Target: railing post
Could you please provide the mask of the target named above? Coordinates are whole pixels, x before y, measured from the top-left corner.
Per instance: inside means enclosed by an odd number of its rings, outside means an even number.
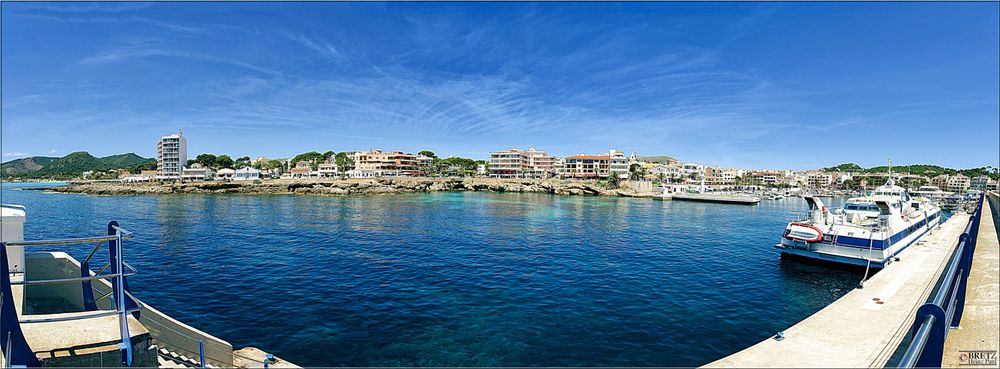
[[[959,247],[963,247],[960,257],[959,268],[959,275],[955,276],[958,280],[957,291],[955,291],[956,297],[954,301],[955,305],[951,322],[949,324],[949,328],[959,328],[963,313],[966,293],[967,282],[972,262],[973,248],[971,242],[971,236],[967,233],[962,233],[959,239]]]
[[[98,310],[93,291],[92,283],[90,280],[86,280],[81,283],[84,309],[86,311],[94,311]],[[91,271],[89,264],[90,257],[83,260],[80,267],[80,277],[90,277]],[[95,247],[95,250],[91,252],[91,256],[97,251]],[[100,241],[96,247],[100,248]]]
[[[200,357],[200,365],[202,368],[206,368],[205,354],[203,342],[203,340],[199,339],[198,342]]]
[[[27,342],[21,329],[13,299],[6,243],[0,241],[0,344],[6,351],[4,359],[7,366],[16,365],[31,367],[38,367],[40,364]]]
[[[121,233],[117,228],[119,224],[115,221],[111,221],[108,225],[108,234],[115,236],[114,240],[109,241],[109,248],[111,268],[111,273],[117,276],[112,279],[112,285],[114,294],[115,308],[118,312],[120,327],[121,341],[120,345],[121,349],[123,366],[132,366],[133,353],[131,341],[131,336],[128,329],[128,308],[126,301],[124,282],[124,270]]]
[[[911,335],[915,338],[925,316],[929,314],[935,316],[927,341],[915,366],[918,367],[940,367],[942,360],[945,339],[947,331],[945,317],[946,314],[942,307],[929,303],[921,306],[918,310],[916,315],[917,319],[915,324],[912,329]]]

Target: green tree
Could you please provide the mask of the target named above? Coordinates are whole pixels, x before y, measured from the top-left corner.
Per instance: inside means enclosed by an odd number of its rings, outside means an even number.
[[[273,159],[272,160],[268,160],[264,165],[264,169],[279,169],[283,167],[283,162],[279,160]]]
[[[336,153],[337,152],[332,151],[328,151],[324,153],[323,154],[323,161],[325,162],[329,162],[331,159],[335,157]]]
[[[211,168],[216,168],[217,157],[215,155],[206,153],[204,154],[200,154],[194,159],[199,163],[206,167]]]
[[[335,155],[335,161],[337,166],[341,173],[345,172],[354,168],[354,160],[345,152],[341,152],[336,154]]]
[[[417,154],[433,158],[436,158],[436,156],[434,152],[427,150],[423,150],[425,151],[421,151]]]
[[[251,160],[249,156],[245,156],[236,159],[234,164],[235,168],[240,168],[249,167],[251,163]]]
[[[611,173],[608,178],[607,185],[607,189],[618,189],[620,185],[620,180],[621,180],[617,174],[613,173]]]
[[[139,164],[129,168],[129,172],[132,174],[139,174],[141,171],[146,170],[156,170],[157,166],[155,161],[152,161],[154,162],[150,162],[141,164]]]
[[[227,155],[220,155],[216,158],[215,163],[215,167],[218,168],[231,168],[234,164],[235,162]]]

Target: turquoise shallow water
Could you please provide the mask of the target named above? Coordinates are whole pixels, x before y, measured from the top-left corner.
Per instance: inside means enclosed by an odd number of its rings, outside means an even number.
[[[34,239],[102,234],[109,219],[138,234],[126,245],[125,258],[141,272],[129,280],[136,295],[162,311],[238,346],[257,346],[304,366],[690,366],[706,363],[756,343],[814,313],[858,284],[860,273],[781,260],[774,246],[786,222],[805,211],[805,201],[795,198],[763,202],[756,207],[638,199],[558,196],[533,194],[443,193],[340,197],[301,196],[185,195],[106,197],[15,190],[24,184],[3,184],[2,201],[28,207],[27,238]],[[78,258],[87,255],[82,247],[68,250]]]

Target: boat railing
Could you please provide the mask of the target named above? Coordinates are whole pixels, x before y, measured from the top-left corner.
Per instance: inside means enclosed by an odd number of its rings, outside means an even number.
[[[959,240],[940,279],[936,290],[928,302],[918,308],[911,330],[911,341],[897,365],[900,368],[929,367],[941,367],[945,340],[950,328],[959,328],[964,308],[967,282],[977,241],[983,204],[983,196],[980,196],[975,209]]]
[[[4,367],[21,366],[34,367],[40,365],[34,353],[29,346],[21,329],[21,324],[31,324],[90,319],[107,316],[118,316],[121,341],[122,364],[131,366],[133,359],[133,350],[128,325],[128,314],[138,316],[143,306],[129,291],[126,277],[136,274],[137,270],[123,260],[123,241],[132,238],[132,233],[120,227],[116,221],[108,223],[106,235],[93,237],[4,242],[0,244],[0,307],[0,338],[4,352]],[[32,247],[74,245],[95,243],[94,247],[81,263],[79,277],[36,280],[27,280],[23,275],[15,280],[16,274],[11,272],[8,263],[8,248],[17,247],[25,248]],[[13,299],[12,286],[17,285],[23,286],[53,284],[62,283],[81,283],[84,300],[84,310],[94,313],[46,318],[44,316],[22,319],[18,316]],[[104,244],[108,247],[109,262],[95,273],[89,267],[89,263],[97,252]],[[96,290],[90,282],[97,280],[111,280],[111,292],[95,299],[93,294]],[[108,298],[111,310],[99,311],[96,302]],[[109,273],[103,273],[110,268]]]

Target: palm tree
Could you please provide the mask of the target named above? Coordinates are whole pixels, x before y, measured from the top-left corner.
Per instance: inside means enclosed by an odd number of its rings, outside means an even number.
[[[619,188],[620,183],[620,179],[618,175],[614,173],[610,173],[607,183],[607,189],[615,189]]]

